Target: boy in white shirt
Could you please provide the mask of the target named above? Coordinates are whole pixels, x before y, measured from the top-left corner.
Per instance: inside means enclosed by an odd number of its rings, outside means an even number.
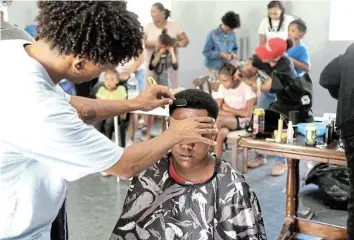
[[[219,130],[219,133],[217,137],[217,143],[215,149],[215,154],[220,157],[222,154],[224,141],[230,131],[244,129],[250,122],[255,102],[257,97],[252,88],[238,78],[237,69],[234,65],[227,63],[219,70],[219,79],[221,82],[218,93],[217,103],[220,109],[217,121],[216,123]]]

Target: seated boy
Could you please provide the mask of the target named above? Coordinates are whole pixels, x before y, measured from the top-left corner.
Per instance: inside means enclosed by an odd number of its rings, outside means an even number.
[[[248,126],[251,120],[254,107],[256,100],[256,95],[252,88],[242,81],[239,78],[236,67],[233,64],[225,63],[219,71],[219,79],[221,82],[218,93],[217,103],[220,109],[217,121],[216,123],[219,130],[219,133],[217,137],[217,143],[214,151],[217,156],[221,157],[223,149],[223,145],[229,131],[244,129]]]
[[[134,178],[128,191],[121,215],[109,240],[126,239],[186,239],[190,240],[203,239],[235,239],[239,240],[260,239],[266,239],[262,215],[257,197],[246,182],[243,176],[237,172],[225,161],[209,153],[209,145],[199,142],[192,144],[175,145],[168,154],[156,164]],[[179,120],[191,117],[202,117],[209,116],[214,118],[218,117],[218,106],[211,96],[203,91],[195,89],[188,89],[175,94],[176,100],[170,107],[170,114],[174,119]],[[210,135],[210,139],[215,138],[214,134]]]

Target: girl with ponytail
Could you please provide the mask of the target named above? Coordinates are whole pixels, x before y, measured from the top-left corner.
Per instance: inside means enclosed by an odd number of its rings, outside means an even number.
[[[261,23],[258,31],[260,35],[260,44],[264,44],[267,41],[273,38],[281,38],[286,40],[288,36],[288,30],[289,24],[295,19],[292,16],[285,14],[285,9],[283,3],[280,1],[272,1],[267,5],[268,11],[268,17],[264,18]]]

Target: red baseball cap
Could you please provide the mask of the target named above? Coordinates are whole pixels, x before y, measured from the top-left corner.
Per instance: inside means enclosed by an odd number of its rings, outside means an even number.
[[[278,38],[275,38],[271,39],[264,44],[257,47],[255,51],[256,51],[257,56],[262,60],[269,60],[278,57],[282,56],[286,51],[287,49],[287,43],[284,39]]]

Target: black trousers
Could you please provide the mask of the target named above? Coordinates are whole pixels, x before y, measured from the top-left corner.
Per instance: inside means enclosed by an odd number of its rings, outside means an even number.
[[[114,118],[108,118],[108,119],[94,123],[94,127],[99,131],[103,133],[107,138],[112,139],[114,130]]]
[[[353,177],[354,169],[354,136],[350,136],[352,137],[348,137],[344,138],[344,143],[348,165],[348,170],[350,186],[349,200],[348,203],[348,218],[347,222],[348,240],[353,240],[354,238],[354,175]]]
[[[98,78],[96,78],[92,80],[87,82],[84,82],[80,84],[75,84],[76,95],[78,96],[85,97],[90,97],[90,93],[93,88],[98,81]]]
[[[68,240],[68,225],[67,221],[66,204],[66,200],[65,200],[56,218],[52,224],[51,233],[51,240]]]

